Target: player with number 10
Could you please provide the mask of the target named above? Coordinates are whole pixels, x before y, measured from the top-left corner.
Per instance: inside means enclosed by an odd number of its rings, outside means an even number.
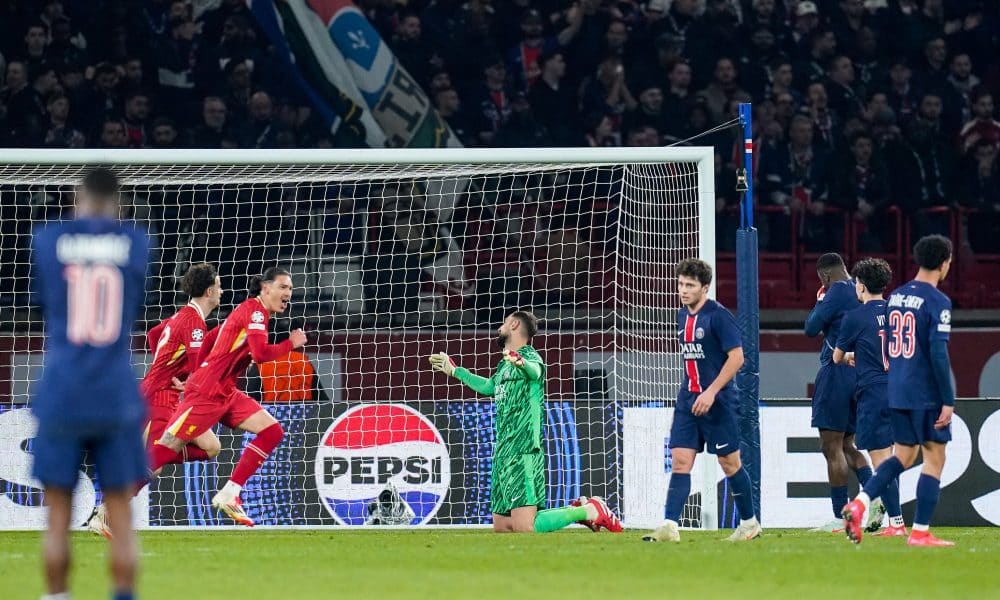
[[[110,524],[121,533],[111,540],[109,557],[114,584],[114,599],[132,599],[137,559],[135,535],[131,527],[130,501],[135,484],[146,476],[146,457],[140,435],[145,411],[131,363],[131,331],[143,305],[150,242],[145,232],[134,224],[119,221],[119,182],[111,170],[95,169],[86,174],[76,194],[74,219],[34,230],[32,256],[35,291],[43,308],[47,339],[43,371],[31,401],[39,426],[33,446],[33,476],[43,483],[48,511],[48,529],[44,539],[44,559],[49,600],[68,598],[67,582],[70,560],[68,529],[72,512],[72,498],[86,452],[95,466]]]

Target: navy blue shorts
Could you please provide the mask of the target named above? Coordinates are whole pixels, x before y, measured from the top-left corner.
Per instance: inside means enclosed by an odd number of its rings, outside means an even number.
[[[724,456],[740,449],[740,443],[735,394],[724,398],[722,393],[718,394],[715,402],[707,414],[699,417],[691,413],[691,407],[698,395],[693,393],[682,392],[674,412],[668,448],[689,448],[700,452],[707,446],[708,453]]]
[[[879,384],[859,389],[857,393],[856,447],[863,450],[877,450],[891,447],[893,442],[887,394],[887,384]]]
[[[32,475],[47,487],[68,490],[74,490],[86,453],[95,466],[98,480],[102,489],[127,489],[147,477],[146,451],[143,445],[141,427],[138,423],[128,426],[121,424],[83,427],[42,422],[32,446],[34,458]]]
[[[854,368],[844,365],[831,364],[822,366],[816,375],[812,405],[812,413],[811,426],[817,429],[828,430],[854,434],[856,425],[856,401],[855,397],[856,375]]]
[[[890,417],[893,442],[909,446],[922,445],[927,442],[948,443],[951,439],[951,428],[950,424],[943,429],[935,429],[934,424],[940,414],[940,409],[917,410],[899,409],[890,409]]]

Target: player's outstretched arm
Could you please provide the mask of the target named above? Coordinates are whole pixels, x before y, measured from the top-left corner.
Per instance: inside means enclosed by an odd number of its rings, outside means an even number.
[[[267,338],[265,333],[248,335],[247,342],[250,349],[253,360],[259,364],[269,362],[275,360],[304,345],[307,340],[305,333],[300,329],[296,329],[290,333],[289,338],[276,344],[267,344]]]
[[[433,370],[437,371],[456,378],[471,389],[481,394],[491,396],[495,393],[495,387],[492,379],[486,378],[473,374],[469,370],[462,367],[458,367],[452,359],[444,352],[440,352],[432,355],[428,359]]]
[[[529,380],[537,380],[541,378],[543,371],[543,366],[540,360],[525,357],[520,353],[513,351],[508,351],[504,353],[504,360],[515,367],[523,370]]]

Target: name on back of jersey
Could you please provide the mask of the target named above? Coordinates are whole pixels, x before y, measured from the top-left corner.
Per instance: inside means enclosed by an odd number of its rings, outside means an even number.
[[[681,354],[683,355],[684,360],[697,360],[705,358],[705,354],[701,343],[697,342],[682,342],[680,345]]]
[[[909,308],[919,310],[922,306],[925,300],[924,298],[914,295],[898,294],[892,294],[887,305],[891,308],[894,307]]]
[[[57,258],[62,264],[78,264],[91,263],[112,264],[123,266],[128,264],[132,241],[128,235],[112,233],[102,234],[67,234],[59,235],[56,246]]]

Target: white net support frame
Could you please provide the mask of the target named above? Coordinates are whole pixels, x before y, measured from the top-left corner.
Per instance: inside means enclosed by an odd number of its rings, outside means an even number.
[[[271,319],[273,339],[300,325],[311,335],[302,355],[253,368],[241,385],[282,422],[288,435],[244,490],[245,509],[260,525],[279,527],[362,525],[486,526],[490,523],[489,489],[495,408],[492,402],[427,368],[426,355],[443,350],[478,374],[488,376],[498,361],[494,330],[511,308],[528,308],[542,319],[536,346],[547,365],[545,432],[548,507],[561,506],[580,495],[603,495],[630,527],[651,527],[661,521],[671,462],[664,445],[683,368],[678,349],[674,264],[693,256],[715,265],[714,151],[709,147],[639,148],[367,150],[0,150],[0,277],[13,284],[0,291],[0,530],[43,527],[40,489],[30,475],[30,390],[42,364],[45,330],[31,296],[30,241],[32,227],[68,217],[75,186],[88,169],[98,165],[113,168],[123,182],[122,216],[147,228],[155,244],[147,286],[147,310],[132,334],[137,377],[151,359],[144,332],[185,304],[178,283],[189,264],[204,261],[217,265],[226,291],[221,308],[207,319],[211,328],[245,297],[246,278],[276,264],[291,271],[296,289],[289,312]],[[228,524],[208,506],[251,436],[218,427],[224,450],[215,461],[172,465],[136,498],[139,527],[203,527]],[[699,459],[682,526],[717,528],[719,470],[707,456]],[[74,522],[80,523],[100,497],[100,483],[88,465],[77,488]]]

